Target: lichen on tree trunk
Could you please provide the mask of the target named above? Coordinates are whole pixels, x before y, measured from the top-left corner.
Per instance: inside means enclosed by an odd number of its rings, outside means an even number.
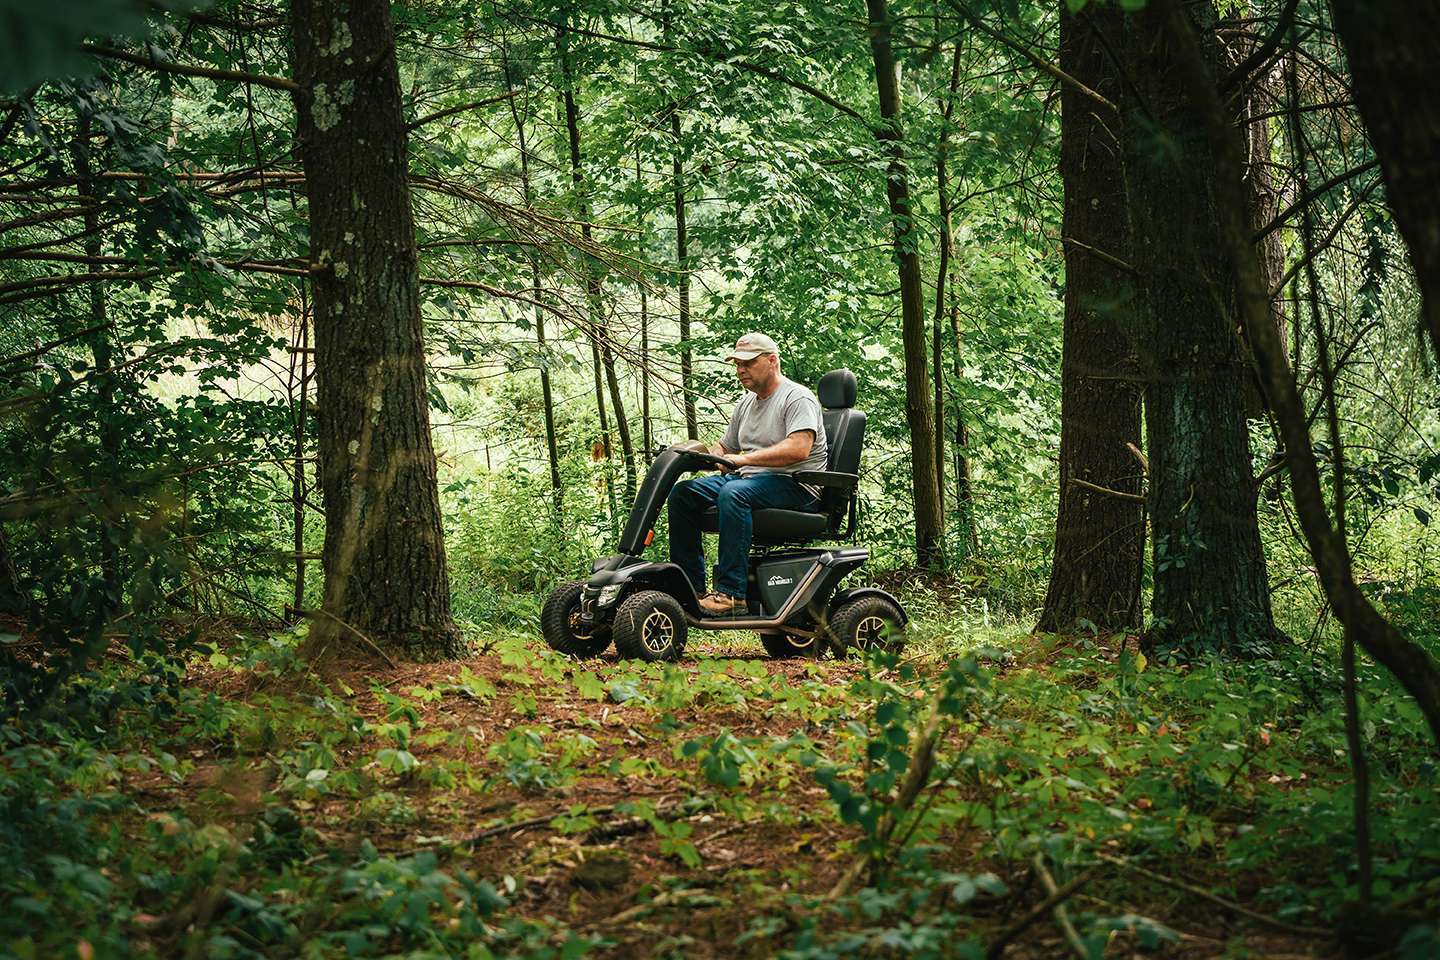
[[[319,469],[326,520],[324,605],[315,622],[315,651],[323,651],[331,638],[364,637],[392,656],[421,661],[458,656],[464,648],[452,621],[434,453],[429,419],[417,252],[409,191],[406,137],[389,4],[383,0],[296,0],[292,8],[298,122],[308,204],[314,307]]]

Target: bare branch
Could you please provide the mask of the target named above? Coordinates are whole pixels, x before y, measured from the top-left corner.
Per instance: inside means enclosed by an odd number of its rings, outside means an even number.
[[[99,57],[123,61],[166,73],[217,80],[253,84],[293,94],[301,92],[301,86],[290,78],[272,76],[161,61],[116,48],[94,43],[82,43],[81,47],[83,51]]]
[[[460,113],[485,107],[512,98],[523,91],[517,89],[512,89],[503,94],[481,100],[463,104],[438,111],[413,121],[406,126],[407,131],[412,131],[426,124]]]

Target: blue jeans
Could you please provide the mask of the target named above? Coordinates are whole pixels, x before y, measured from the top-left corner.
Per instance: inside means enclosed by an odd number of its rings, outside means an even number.
[[[734,472],[692,478],[676,484],[668,499],[670,559],[684,571],[698,594],[704,594],[706,581],[701,526],[701,516],[709,506],[717,506],[720,544],[715,589],[732,597],[745,598],[747,594],[747,559],[753,536],[752,510],[774,508],[810,511],[818,509],[818,500],[789,475],[773,472],[764,472],[745,478]]]

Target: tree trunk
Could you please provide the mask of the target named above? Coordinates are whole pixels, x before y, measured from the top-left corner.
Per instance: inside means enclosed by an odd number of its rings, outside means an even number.
[[[1423,299],[1423,328],[1428,331],[1435,354],[1440,357],[1440,103],[1432,94],[1440,84],[1440,7],[1433,3],[1404,3],[1397,0],[1333,0],[1335,27],[1346,51],[1355,101],[1382,169],[1387,198],[1398,229],[1407,245]]]
[[[1147,646],[1263,655],[1279,637],[1273,623],[1258,522],[1242,387],[1243,369],[1236,330],[1236,276],[1220,245],[1215,196],[1215,168],[1203,122],[1177,65],[1164,14],[1150,6],[1132,16],[1127,45],[1137,102],[1127,102],[1123,136],[1133,254],[1140,285],[1142,362],[1148,383],[1145,401],[1150,473],[1149,509],[1153,533],[1153,625],[1146,638]],[[1211,65],[1216,59],[1214,7],[1207,2],[1195,8]]]
[[[671,114],[672,135],[675,141],[672,169],[672,175],[676,232],[676,250],[679,336],[681,349],[681,387],[688,440],[698,439],[698,421],[693,383],[693,357],[691,341],[690,280],[683,160],[681,150],[681,124],[677,107]]]
[[[0,528],[0,614],[15,616],[23,614],[27,606],[25,597],[19,583],[19,579],[8,540],[2,526]]]
[[[970,461],[968,455],[969,433],[965,410],[956,402],[954,413],[955,424],[954,445],[956,498],[955,511],[960,528],[959,542],[962,546],[962,556],[969,556],[977,548],[977,539],[971,478]],[[962,340],[959,319],[959,305],[952,274],[949,306],[950,324],[955,347],[952,357],[952,375],[954,382],[959,383],[963,370],[961,350]]]
[[[533,245],[528,248],[528,257],[531,275],[537,350],[540,360],[540,379],[547,451],[555,510],[557,514],[563,509],[563,486],[559,465],[558,446],[554,417],[553,393],[549,371],[549,360],[544,311],[540,305],[542,293],[539,255]],[[508,101],[516,131],[521,167],[522,198],[527,208],[533,207],[533,201],[525,126],[516,97],[510,97]],[[501,46],[507,87],[514,89],[507,49]]]
[[[544,311],[538,304],[541,296],[541,277],[538,257],[532,250],[530,256],[532,295],[537,302],[534,312],[537,348],[541,363],[540,376],[547,456],[549,466],[553,500],[557,513],[562,510],[564,489],[560,469],[552,387],[549,370],[550,360],[545,328]]]
[[[599,363],[608,382],[612,407],[621,444],[626,480],[627,501],[633,500],[636,488],[636,477],[634,451],[614,363],[614,354],[607,339],[608,329],[604,316],[600,275],[592,260],[586,259],[586,290],[592,343],[596,345]],[[572,182],[576,192],[582,236],[588,246],[592,236],[590,221],[591,211],[583,169],[578,108],[574,93],[574,83],[568,55],[568,33],[562,28],[557,39],[564,83],[562,93],[566,124]],[[605,435],[606,456],[612,452],[603,422],[605,416],[597,369],[597,400],[601,405],[602,431]]]
[[[592,368],[594,387],[600,431],[600,456],[603,461],[604,482],[608,509],[608,515],[612,536],[617,534],[618,513],[613,473],[613,455],[608,417],[606,409],[603,370],[598,343],[592,338]]]
[[[882,122],[875,132],[890,156],[885,179],[893,230],[893,249],[900,283],[906,388],[906,412],[911,441],[912,486],[914,498],[917,563],[922,567],[939,569],[944,567],[944,524],[934,454],[935,422],[927,355],[928,348],[918,247],[919,236],[911,207],[900,110],[899,69],[893,55],[890,36],[891,22],[886,0],[867,0],[870,42]]]
[[[654,435],[651,409],[648,299],[646,286],[642,283],[639,287],[640,311],[640,346],[642,453],[647,470],[651,462],[654,449]],[[643,181],[640,157],[637,150],[636,173],[637,195],[643,196]],[[643,225],[641,234],[642,248],[649,224],[645,209],[637,210]]]
[[[1243,132],[1248,213],[1252,227],[1257,232],[1269,225],[1283,206],[1271,167],[1272,155],[1269,117],[1261,116],[1271,112],[1280,100],[1277,81],[1268,73],[1247,77],[1244,91],[1235,97],[1236,121]],[[1270,310],[1282,342],[1286,340],[1288,328],[1283,291],[1277,289],[1286,269],[1286,251],[1281,230],[1272,230],[1258,241],[1257,251],[1267,289],[1274,290]],[[1224,21],[1223,26],[1235,28],[1238,39],[1222,48],[1221,54],[1226,72],[1231,71],[1255,51],[1258,42],[1242,31],[1258,24],[1254,19],[1238,18]],[[1250,361],[1248,341],[1242,325],[1239,329],[1245,348],[1243,358],[1247,373],[1242,380],[1247,416],[1252,419],[1265,417],[1265,407],[1261,385]]]
[[[1173,0],[1162,0],[1153,16],[1167,22],[1176,47],[1175,61],[1196,101],[1199,118],[1215,155],[1217,198],[1220,221],[1219,241],[1238,278],[1239,302],[1254,348],[1255,359],[1288,454],[1289,474],[1298,519],[1326,595],[1348,635],[1390,671],[1416,700],[1436,742],[1440,746],[1440,664],[1424,648],[1405,637],[1377,611],[1355,582],[1347,542],[1326,511],[1318,466],[1310,440],[1307,411],[1285,361],[1283,345],[1268,317],[1268,300],[1246,216],[1242,182],[1243,146],[1226,118],[1191,27]]]
[[[389,4],[384,0],[352,0],[346,5],[317,0],[295,0],[292,11],[299,134],[309,208],[321,484],[326,520],[324,605],[312,636],[312,650],[323,652],[331,636],[368,641],[385,652],[409,659],[430,660],[460,655],[464,647],[452,622],[435,458],[428,414],[425,357],[418,282],[418,258],[408,183],[406,137]]]
[[[625,490],[627,504],[635,501],[637,478],[634,447],[617,375],[614,354],[607,342],[602,349],[602,357],[614,412],[616,425],[620,439],[626,483]],[[597,280],[596,293],[597,301],[599,292]]]
[[[649,347],[649,322],[648,299],[645,291],[642,287],[640,291],[641,357],[642,391],[641,401],[642,407],[642,437],[647,468],[652,461],[652,455],[655,449],[655,443],[651,405]]]
[[[946,319],[946,301],[947,281],[953,249],[953,237],[947,165],[949,134],[956,92],[959,84],[962,48],[958,39],[954,46],[948,89],[941,111],[940,128],[936,150],[936,177],[939,212],[939,259],[935,289],[935,303],[932,321],[931,358],[934,394],[936,484],[940,511],[944,515],[945,435],[946,424],[943,350],[943,324]]]
[[[1061,86],[1061,174],[1064,190],[1065,271],[1059,493],[1054,562],[1037,631],[1070,633],[1087,624],[1106,633],[1138,627],[1145,538],[1141,467],[1126,445],[1141,443],[1142,394],[1128,337],[1134,333],[1134,278],[1093,253],[1099,250],[1123,261],[1130,256],[1118,135],[1120,118],[1068,84]],[[1123,15],[1117,7],[1093,6],[1077,17],[1061,3],[1059,68],[1114,102],[1121,102],[1124,85],[1106,50],[1121,43]]]
[[[120,449],[116,403],[114,346],[109,325],[103,283],[89,283],[88,288],[89,315],[86,326],[96,331],[88,338],[94,369],[101,372],[96,383],[97,418],[96,427],[106,469],[117,469]],[[102,237],[99,210],[100,203],[90,149],[92,121],[88,105],[79,108],[77,131],[72,151],[77,180],[76,192],[86,209],[83,215],[85,256],[97,263],[102,254]],[[99,566],[108,609],[115,610],[122,602],[119,566],[119,552],[112,534],[116,529],[116,516],[99,516]]]
[[[698,439],[698,420],[693,380],[693,355],[691,338],[690,273],[684,180],[683,132],[678,100],[672,100],[669,105],[670,124],[673,143],[672,164],[672,185],[674,216],[676,227],[676,276],[680,348],[682,401],[688,440]],[[662,0],[661,30],[663,42],[668,45],[672,39],[672,16],[670,0]]]
[[[306,459],[306,428],[310,374],[309,300],[305,281],[302,277],[299,285],[301,312],[297,354],[292,359],[292,378],[295,364],[299,364],[299,377],[290,397],[293,409],[292,544],[295,555],[292,609],[296,617],[303,610],[307,567],[304,534],[306,495],[305,463]]]

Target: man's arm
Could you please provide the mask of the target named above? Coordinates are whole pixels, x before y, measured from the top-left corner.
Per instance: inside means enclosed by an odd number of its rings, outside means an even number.
[[[799,430],[789,435],[779,443],[747,453],[728,454],[730,460],[737,466],[786,467],[805,460],[809,455],[814,443],[815,435],[812,430]]]
[[[732,451],[726,448],[723,441],[707,445],[703,441],[695,440],[672,444],[670,449],[685,450],[690,450],[695,452],[730,458],[738,454],[738,451]]]

